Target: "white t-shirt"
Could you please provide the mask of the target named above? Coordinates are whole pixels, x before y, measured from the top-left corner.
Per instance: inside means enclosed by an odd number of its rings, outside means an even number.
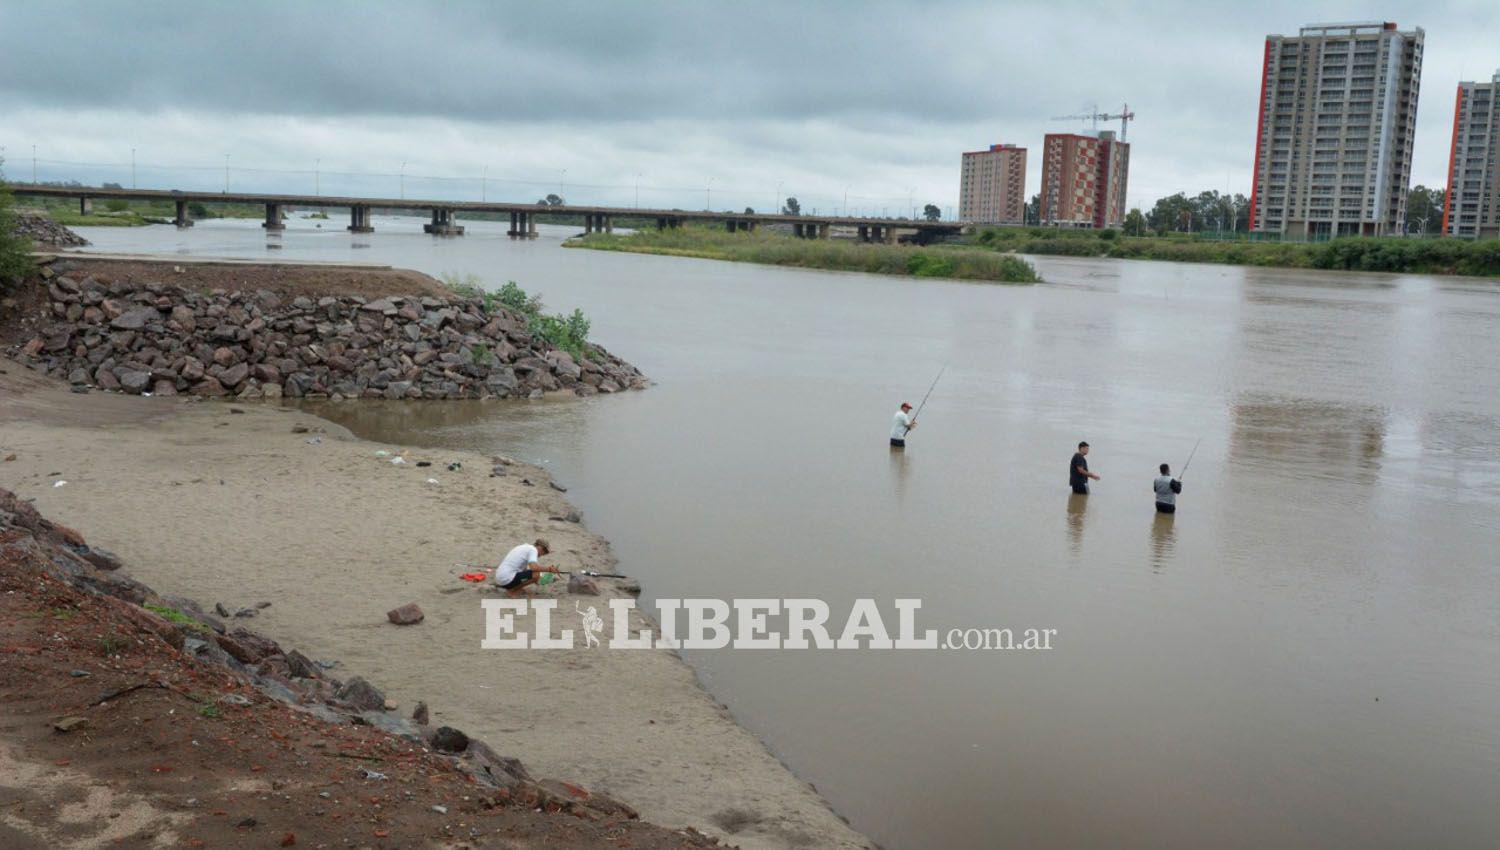
[[[497,567],[494,574],[494,580],[496,584],[504,585],[510,583],[519,572],[538,562],[539,553],[536,547],[530,544],[521,544],[510,550]]]
[[[894,417],[891,433],[891,439],[904,440],[910,428],[910,418],[904,410],[898,410]]]

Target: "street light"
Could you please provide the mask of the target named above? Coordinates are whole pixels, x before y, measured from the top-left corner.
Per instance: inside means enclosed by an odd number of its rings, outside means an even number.
[[[561,203],[566,204],[565,176],[566,176],[567,169],[560,169],[559,198]]]
[[[224,156],[225,160],[225,176],[224,193],[229,192],[230,168],[230,154],[226,153]]]
[[[136,150],[133,146],[131,150],[131,163],[132,185],[132,190],[137,189],[136,174]]]
[[[848,215],[848,195],[850,186],[846,185],[844,192],[843,205],[843,214],[846,218]]]
[[[705,210],[712,212],[711,195],[711,185],[714,178],[709,177],[705,188],[706,196],[706,203]]]
[[[401,165],[400,174],[399,185],[400,199],[404,200],[404,171],[407,165],[407,164],[404,160]]]
[[[486,195],[486,186],[488,165],[484,165],[481,180],[481,201],[484,202],[487,200]]]
[[[639,209],[639,186],[641,174],[639,173],[634,174],[635,180],[635,197],[634,204],[635,208]]]
[[[778,181],[776,185],[775,196],[772,209],[772,214],[780,214],[781,210],[782,210],[781,191],[784,181]]]
[[[321,159],[316,157],[315,164],[315,196],[320,196],[320,169]]]

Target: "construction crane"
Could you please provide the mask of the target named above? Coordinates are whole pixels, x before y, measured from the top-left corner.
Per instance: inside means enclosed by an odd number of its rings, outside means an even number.
[[[1121,120],[1120,140],[1124,142],[1127,138],[1128,122],[1133,120],[1136,116],[1134,112],[1130,111],[1127,104],[1122,104],[1121,112],[1113,114],[1099,112],[1097,106],[1093,106],[1090,112],[1078,114],[1053,117],[1049,120],[1059,121],[1064,120],[1087,120],[1091,121],[1092,130],[1097,133],[1099,121]]]

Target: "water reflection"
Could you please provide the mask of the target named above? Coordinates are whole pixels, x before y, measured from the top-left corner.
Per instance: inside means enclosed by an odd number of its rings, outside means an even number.
[[[1089,498],[1087,494],[1068,492],[1067,513],[1068,532],[1072,554],[1076,557],[1081,554],[1084,525],[1084,517]]]
[[[901,448],[891,446],[889,452],[889,465],[896,495],[899,502],[903,502],[906,494],[909,474],[909,464],[907,453]]]
[[[1175,545],[1175,514],[1171,514],[1155,511],[1150,534],[1151,542],[1151,558],[1154,572],[1160,572],[1173,553]]]

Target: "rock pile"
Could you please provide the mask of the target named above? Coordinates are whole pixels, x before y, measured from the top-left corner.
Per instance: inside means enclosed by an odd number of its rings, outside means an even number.
[[[90,244],[87,240],[43,214],[17,210],[14,217],[15,225],[12,232],[36,243],[52,246],[65,247],[83,246]]]
[[[457,297],[294,297],[288,302],[271,291],[201,293],[177,285],[103,280],[80,273],[74,263],[62,260],[43,266],[37,286],[46,286],[45,310],[15,354],[42,372],[66,378],[71,384],[125,392],[247,398],[312,397],[320,398],[455,399],[538,397],[546,391],[569,390],[584,396],[646,387],[647,381],[636,368],[592,344],[580,360],[528,331],[526,318],[499,307],[489,311],[480,299]]]

